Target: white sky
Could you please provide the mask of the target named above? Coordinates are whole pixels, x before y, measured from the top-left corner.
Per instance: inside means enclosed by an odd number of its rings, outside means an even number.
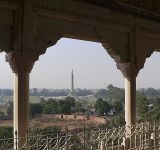
[[[109,56],[103,47],[99,43],[83,41],[63,38],[63,39],[59,40],[57,44],[51,48],[47,49],[47,51],[44,55],[40,56],[39,60],[36,62],[32,71],[30,81],[30,87],[59,89],[64,88],[70,88],[71,80],[71,70],[74,69],[75,83],[75,88],[105,88],[108,84],[112,84],[119,87],[124,87],[124,80],[122,75],[120,71],[116,67],[114,60]],[[147,88],[149,87],[160,88],[160,71],[158,67],[160,64],[160,57],[158,53],[155,53],[146,61],[144,69],[141,70],[137,78],[137,88]],[[1,71],[0,84],[0,88],[12,88],[13,84],[13,75],[8,63],[5,62],[5,53],[0,53],[0,67]]]

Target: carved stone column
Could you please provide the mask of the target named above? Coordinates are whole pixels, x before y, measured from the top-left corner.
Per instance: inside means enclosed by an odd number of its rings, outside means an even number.
[[[6,58],[7,62],[9,62],[11,68],[14,74],[14,115],[14,137],[16,132],[17,132],[17,137],[25,137],[29,127],[29,108],[28,110],[29,104],[29,74],[31,71],[35,61],[38,59],[31,54],[30,55],[26,54],[25,56],[19,53],[11,52],[6,54]],[[22,144],[18,143],[18,145],[21,145],[25,142],[24,141],[20,143]]]
[[[125,137],[123,142],[125,149],[128,149],[134,147],[135,141],[134,135],[133,134],[135,129],[134,125],[136,124],[136,77],[138,73],[139,69],[137,69],[136,65],[134,65],[130,63],[119,63],[118,65],[117,63],[117,68],[121,70],[121,71],[124,76],[125,80],[125,113],[126,131],[126,137]]]
[[[128,126],[135,125],[136,123],[136,77],[134,76],[130,76],[132,77],[125,77],[125,116],[126,126]]]
[[[117,63],[118,70],[119,68],[124,76],[125,80],[125,118],[126,126],[132,127],[131,126],[136,124],[136,77],[138,73],[138,72],[134,65],[133,65],[129,63],[119,63],[118,65]]]

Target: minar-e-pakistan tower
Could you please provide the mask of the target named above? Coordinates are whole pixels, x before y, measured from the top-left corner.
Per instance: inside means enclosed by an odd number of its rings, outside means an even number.
[[[71,97],[75,98],[75,94],[74,85],[74,74],[72,69],[71,76],[71,94],[70,92],[71,96]]]

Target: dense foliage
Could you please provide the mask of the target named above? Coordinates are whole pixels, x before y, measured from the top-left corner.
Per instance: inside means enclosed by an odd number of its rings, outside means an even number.
[[[59,132],[61,132],[61,128],[57,126],[51,126],[53,127],[39,128],[31,128],[29,131],[30,135],[44,134],[55,134]]]
[[[137,98],[136,96],[137,102],[137,113],[140,118],[144,118],[146,115],[148,111],[148,104],[146,96],[142,93],[141,92],[137,92]]]
[[[30,103],[29,109],[30,108],[29,110],[30,114],[31,117],[35,117],[35,115],[41,114],[43,111],[42,105],[38,103]]]
[[[40,89],[34,88],[30,90],[30,95],[43,96],[42,98],[43,100],[39,103],[41,104],[30,104],[30,115],[33,117],[38,114],[44,113],[47,114],[55,114],[60,113],[58,114],[63,114],[80,113],[78,112],[84,113],[89,110],[93,108],[95,108],[97,114],[101,116],[108,113],[111,109],[112,110],[117,114],[118,114],[124,111],[124,101],[125,97],[124,90],[125,89],[116,87],[111,84],[109,85],[108,85],[106,89],[93,90],[83,89],[76,89],[76,94],[77,96],[81,96],[94,95],[99,100],[92,100],[88,99],[83,101],[84,102],[76,101],[75,101],[69,97],[66,97],[68,98],[62,100],[58,100],[53,98],[47,99],[49,100],[44,100],[43,97],[56,96],[64,96],[68,95],[69,91],[69,89],[59,89],[55,90],[49,89]],[[160,89],[148,88],[146,89],[139,89],[137,92],[137,113],[138,119],[145,119],[150,118],[150,116],[155,119],[159,119],[160,113],[159,108],[160,104]],[[0,101],[4,102],[3,101],[3,96],[7,95],[9,96],[13,95],[13,91],[9,89],[0,89]],[[4,114],[12,115],[13,113],[13,102],[8,102],[7,107],[7,112]],[[3,117],[4,113],[1,109],[0,115]]]
[[[124,102],[125,97],[124,93],[124,89],[116,87],[115,87],[111,84],[107,86],[107,89],[101,89],[97,91],[96,96],[105,98],[110,102],[108,103],[113,104],[113,102],[118,101]]]
[[[108,113],[111,109],[111,107],[108,102],[103,100],[102,98],[98,98],[95,105],[95,108],[97,115],[102,116],[103,116],[107,114],[108,114]]]
[[[137,113],[140,120],[159,120],[160,118],[160,98],[152,95],[155,91],[154,89],[152,94],[152,92],[149,95],[151,96],[147,97],[145,94],[144,90],[142,91],[138,91],[137,94]],[[150,88],[149,92],[150,90],[152,91],[151,88]]]
[[[0,139],[4,138],[5,137],[9,138],[13,137],[13,128],[11,127],[0,127]]]
[[[60,132],[61,132],[61,128],[56,126],[52,126],[54,127],[39,128],[31,128],[29,129],[29,133],[30,135],[45,134],[50,134],[48,133],[53,134]],[[0,139],[7,138],[12,138],[13,136],[13,127],[0,127]]]
[[[64,100],[60,100],[50,99],[46,101],[41,102],[41,104],[43,108],[43,113],[48,114],[71,114],[73,111],[74,105],[75,107],[75,102],[74,98],[70,97],[66,97]]]
[[[118,113],[122,112],[124,110],[123,103],[122,102],[117,100],[117,101],[114,102],[112,107],[113,107],[115,112]]]

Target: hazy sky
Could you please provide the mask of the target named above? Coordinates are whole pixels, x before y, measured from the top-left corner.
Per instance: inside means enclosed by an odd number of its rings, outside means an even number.
[[[59,40],[56,45],[52,47],[47,49],[46,53],[39,58],[39,59],[35,64],[31,74],[30,81],[30,87],[59,89],[60,88],[70,88],[71,84],[71,70],[74,69],[75,83],[75,88],[105,88],[108,84],[112,84],[119,87],[124,87],[124,79],[120,71],[116,67],[114,60],[109,56],[103,47],[99,43],[83,41],[63,38],[63,39]],[[137,78],[137,88],[145,88],[149,87],[160,88],[160,71],[158,66],[160,65],[160,57],[158,53],[155,53],[146,61],[144,69],[141,70]],[[0,88],[12,88],[13,84],[13,75],[8,63],[5,62],[5,53],[0,53],[0,65],[1,73],[0,84]]]

